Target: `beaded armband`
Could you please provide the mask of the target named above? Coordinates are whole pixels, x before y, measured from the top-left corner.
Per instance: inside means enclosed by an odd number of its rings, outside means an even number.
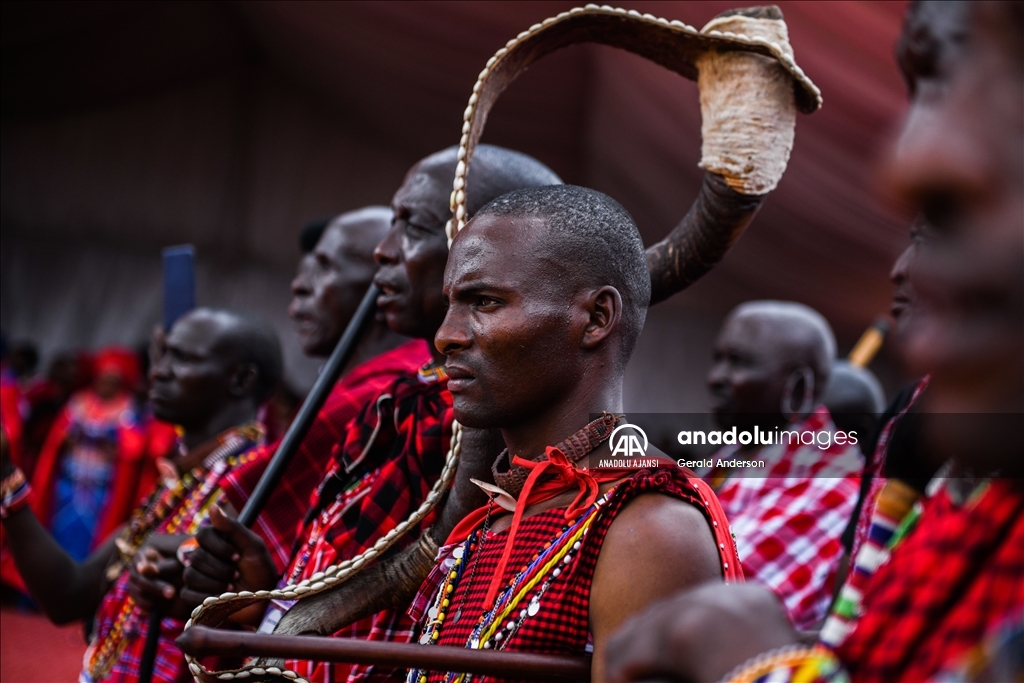
[[[27,506],[30,500],[32,490],[22,471],[16,467],[12,473],[5,477],[0,485],[0,518],[5,518]]]
[[[721,679],[721,683],[793,683],[849,683],[849,676],[833,652],[824,646],[818,645],[811,646],[789,645],[759,655],[748,660]]]

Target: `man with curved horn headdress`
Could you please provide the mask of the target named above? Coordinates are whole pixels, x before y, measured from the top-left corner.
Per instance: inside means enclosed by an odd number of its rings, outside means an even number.
[[[765,195],[775,187],[789,158],[796,107],[812,112],[820,103],[817,91],[793,62],[779,12],[769,7],[723,17],[701,32],[684,25],[621,11],[587,6],[540,23],[509,43],[482,73],[467,111],[460,147],[433,155],[413,166],[393,200],[395,224],[376,252],[382,268],[376,281],[384,293],[377,302],[394,330],[434,339],[447,311],[441,284],[448,258],[446,232],[450,238],[485,204],[509,192],[558,183],[552,173],[542,178],[541,165],[524,155],[477,144],[489,108],[499,93],[530,61],[567,43],[595,39],[636,51],[700,81],[704,114],[704,184],[690,212],[666,239],[645,252],[639,245],[640,263],[649,273],[630,310],[642,322],[648,301],[660,301],[688,285],[715,265],[748,225]],[[487,447],[481,443],[476,449],[465,446],[457,481],[440,514],[425,521],[435,523],[411,548],[361,574],[354,572],[380,552],[370,547],[388,536],[373,516],[374,528],[359,525],[362,514],[323,522],[318,533],[334,543],[328,553],[340,563],[314,573],[299,571],[294,585],[260,593],[245,568],[250,535],[223,519],[216,522],[237,543],[217,545],[211,538],[205,557],[220,557],[209,578],[241,572],[234,586],[247,592],[229,593],[197,609],[193,624],[216,624],[228,613],[251,604],[310,596],[309,600],[278,606],[285,613],[274,633],[335,633],[343,625],[374,614],[371,624],[381,624],[382,608],[401,615],[433,564],[439,544],[482,497],[470,483],[470,476],[493,481]],[[687,508],[703,559],[690,578],[695,580],[737,572],[736,562],[723,559],[732,542],[712,535],[712,508],[692,487],[675,499]],[[376,406],[369,406],[360,434],[342,444],[336,480],[323,488],[314,516],[334,505],[355,482],[342,469],[373,450],[372,435],[397,423],[390,410],[379,420]],[[302,553],[323,543],[307,531],[300,538],[293,561],[306,562]],[[408,638],[412,632],[392,620],[380,630],[384,638]],[[435,371],[451,387],[452,383],[440,364],[448,350],[438,341]],[[337,673],[304,666],[300,673],[324,679]],[[444,443],[452,419],[450,407],[446,416],[438,412]],[[577,513],[591,504],[589,493],[570,507]],[[215,678],[193,661],[193,671],[203,681]],[[349,510],[355,510],[376,495],[370,490]],[[260,666],[260,675],[276,675],[280,668]],[[407,457],[395,451],[376,464]],[[637,42],[634,36],[646,32],[656,39]],[[601,410],[618,410],[613,396]],[[560,436],[566,438],[583,425],[579,423]],[[339,591],[328,590],[341,580],[348,580]],[[233,553],[242,556],[237,564],[227,560]],[[722,517],[717,533],[724,533],[727,525]],[[399,414],[415,420],[414,409]],[[568,31],[544,33],[558,25]],[[540,50],[518,50],[533,43]],[[541,374],[545,367],[522,369]],[[198,580],[196,562],[189,571]],[[502,379],[515,386],[515,377]],[[369,547],[370,555],[356,555]],[[417,531],[403,541],[408,545]]]

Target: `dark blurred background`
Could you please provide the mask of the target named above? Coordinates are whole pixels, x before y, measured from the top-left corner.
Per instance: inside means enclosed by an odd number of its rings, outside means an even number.
[[[145,2],[3,2],[2,9],[0,192],[2,287],[0,323],[7,338],[35,340],[44,358],[61,349],[143,341],[160,316],[160,248],[189,241],[197,246],[199,303],[258,311],[276,324],[286,349],[289,381],[299,390],[309,387],[317,366],[301,357],[285,313],[298,252],[296,235],[307,220],[374,203],[388,203],[408,167],[422,156],[458,142],[462,111],[477,74],[493,51],[526,27],[578,3],[566,2]],[[906,93],[892,56],[905,2],[781,2],[798,62],[823,91],[824,109],[811,116],[800,115],[789,171],[725,264],[689,290],[652,310],[629,374],[626,409],[643,412],[699,411],[705,408],[704,377],[720,319],[733,306],[748,299],[777,298],[806,302],[831,320],[845,354],[871,320],[888,310],[890,265],[907,240],[907,219],[881,203],[874,173],[905,107]],[[603,47],[579,45],[539,63],[509,89],[493,112],[483,140],[535,155],[572,183],[590,186],[614,196],[634,214],[648,243],[656,241],[682,217],[700,183],[700,120],[696,85],[632,55]],[[736,2],[623,2],[622,6],[700,26]],[[885,351],[873,366],[891,392],[901,379]]]

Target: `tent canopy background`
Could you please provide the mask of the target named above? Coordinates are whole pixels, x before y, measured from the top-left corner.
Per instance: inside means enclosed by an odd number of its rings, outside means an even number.
[[[247,308],[271,318],[282,334],[292,383],[308,386],[316,365],[301,358],[284,314],[300,228],[307,220],[368,204],[386,204],[412,162],[456,142],[469,89],[487,58],[519,30],[576,4],[568,2],[126,3],[6,2],[2,7],[0,116],[0,220],[2,224],[2,326],[8,338],[34,338],[46,353],[63,347],[142,340],[159,317],[159,249],[190,241],[199,251],[199,293],[202,303]],[[888,270],[906,241],[908,217],[882,202],[874,174],[907,104],[893,54],[905,2],[781,3],[798,62],[822,89],[825,103],[820,113],[798,117],[795,147],[785,178],[725,263],[690,290],[653,309],[627,385],[628,407],[647,411],[701,409],[709,348],[722,315],[741,301],[764,298],[802,300],[830,319],[845,351],[873,318],[889,309]],[[533,154],[570,182],[606,191],[632,212],[649,244],[679,221],[700,186],[700,119],[696,85],[630,54],[599,46],[574,46],[540,62],[509,89],[493,112],[483,140]],[[621,6],[701,26],[734,2],[623,2]],[[879,370],[890,389],[898,379],[883,357]]]

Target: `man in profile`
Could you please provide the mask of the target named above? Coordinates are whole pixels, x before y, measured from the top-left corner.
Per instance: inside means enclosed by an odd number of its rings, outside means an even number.
[[[493,467],[496,496],[464,519],[450,535],[415,603],[422,643],[481,649],[583,655],[591,642],[597,658],[604,652],[609,634],[635,612],[685,586],[737,575],[736,559],[723,514],[708,487],[653,449],[647,455],[661,466],[638,469],[599,467],[611,454],[607,439],[621,419],[623,374],[644,324],[651,286],[643,245],[633,219],[617,202],[599,192],[572,186],[552,186],[511,192],[482,208],[454,240],[444,279],[448,311],[434,342],[445,355],[456,419],[469,427],[500,430],[507,448]],[[446,680],[445,672],[413,671],[408,679],[419,683]],[[605,680],[599,663],[592,680]]]
[[[173,640],[184,628],[184,609],[178,602],[182,568],[172,558],[180,542],[206,520],[208,509],[222,498],[218,485],[235,469],[252,460],[265,434],[256,413],[281,378],[282,364],[278,340],[270,326],[230,312],[198,309],[180,318],[165,339],[150,372],[150,401],[156,418],[180,426],[183,432],[170,460],[161,464],[163,481],[154,494],[132,514],[128,524],[84,560],[76,561],[58,545],[30,509],[7,499],[8,484],[18,478],[18,471],[4,454],[2,466],[4,481],[3,522],[9,548],[31,594],[52,621],[59,624],[95,618],[93,639],[86,654],[81,681],[137,681],[142,650],[148,633],[148,611],[155,606],[165,611],[153,673],[154,681],[170,683],[188,676],[183,657]]]
[[[797,629],[813,629],[825,618],[843,549],[840,539],[856,503],[863,460],[856,444],[868,435],[839,433],[822,401],[836,352],[833,331],[821,315],[800,303],[760,301],[743,304],[729,315],[715,344],[714,362],[707,378],[717,425],[755,435],[751,443],[725,446],[715,454],[714,461],[764,461],[764,468],[715,467],[705,478],[716,490],[732,526],[746,578],[766,585],[778,595]]]
[[[333,388],[255,526],[278,563],[285,564],[291,553],[296,526],[303,518],[309,506],[309,498],[329,467],[333,447],[345,437],[344,428],[363,406],[377,397],[397,376],[417,370],[431,357],[424,341],[394,334],[382,320],[376,320],[363,335],[341,378]],[[391,226],[391,211],[387,207],[369,206],[339,215],[310,231],[309,225],[300,237],[300,247],[312,246],[303,255],[291,286],[293,297],[289,310],[305,355],[325,359],[334,350],[377,271],[372,252]],[[252,463],[240,469],[223,483],[229,504],[240,511],[276,450],[276,445],[266,447]]]

